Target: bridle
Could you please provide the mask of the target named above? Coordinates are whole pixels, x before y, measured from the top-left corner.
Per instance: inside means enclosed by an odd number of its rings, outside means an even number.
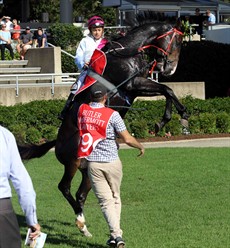
[[[141,47],[137,50],[142,51],[143,51],[151,47],[157,48],[157,50],[159,50],[167,56],[168,55],[171,48],[172,43],[176,35],[176,34],[183,35],[183,33],[175,28],[172,28],[172,29],[162,35],[156,37],[154,40],[158,40],[168,36],[172,34],[172,36],[170,40],[166,49],[165,50],[162,48],[158,46],[150,44],[151,45],[148,45]]]
[[[158,40],[168,36],[172,34],[170,41],[169,41],[166,49],[164,49],[158,46],[152,44],[143,46],[138,49],[138,51],[143,51],[152,47],[155,48],[163,53],[165,57],[169,55],[171,48],[172,43],[174,39],[177,34],[179,35],[183,35],[183,33],[177,29],[176,28],[172,28],[172,29],[161,35],[156,37],[154,40]],[[150,73],[152,73],[157,63],[156,60],[155,60],[150,71]]]

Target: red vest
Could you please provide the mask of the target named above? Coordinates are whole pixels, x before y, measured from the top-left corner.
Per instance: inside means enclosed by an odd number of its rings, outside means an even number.
[[[77,154],[78,158],[81,158],[89,156],[98,143],[100,141],[106,138],[106,129],[112,114],[113,114],[114,110],[105,107],[99,108],[93,108],[91,107],[87,104],[82,104],[79,109],[78,116],[78,125],[80,137],[80,142],[78,148],[78,152]]]

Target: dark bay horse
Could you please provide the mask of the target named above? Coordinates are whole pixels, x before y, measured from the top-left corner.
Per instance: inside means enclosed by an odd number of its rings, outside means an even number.
[[[116,90],[111,93],[109,98],[108,105],[113,107],[124,117],[129,107],[137,96],[156,96],[163,95],[166,99],[166,105],[164,114],[161,121],[155,125],[156,134],[171,119],[172,109],[172,104],[174,104],[183,121],[182,124],[187,126],[187,119],[186,108],[179,101],[172,90],[165,85],[156,82],[148,78],[148,73],[155,65],[161,73],[166,76],[172,75],[175,71],[179,60],[180,48],[182,41],[182,34],[177,26],[166,21],[153,20],[145,15],[138,17],[138,25],[130,30],[127,34],[109,42],[103,49],[106,56],[107,63],[102,77],[107,80],[113,85]],[[72,207],[76,215],[76,224],[82,233],[86,236],[91,236],[86,226],[83,212],[84,204],[91,187],[87,173],[86,160],[77,160],[77,154],[79,135],[76,122],[77,109],[81,102],[88,102],[87,89],[76,96],[75,103],[62,123],[56,140],[48,142],[42,145],[19,146],[20,154],[23,159],[29,159],[42,156],[50,149],[55,146],[55,151],[57,159],[64,165],[64,174],[58,186],[59,189]],[[70,192],[71,182],[78,168],[82,174],[82,180],[74,198]]]

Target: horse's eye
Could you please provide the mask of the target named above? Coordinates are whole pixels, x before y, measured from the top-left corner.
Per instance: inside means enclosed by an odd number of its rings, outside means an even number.
[[[159,57],[165,57],[165,55],[162,51],[158,50],[157,51],[157,55],[159,55]]]

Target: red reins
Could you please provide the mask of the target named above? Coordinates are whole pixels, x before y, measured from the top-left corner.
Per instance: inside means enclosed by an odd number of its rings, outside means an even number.
[[[142,51],[151,47],[152,47],[156,48],[162,52],[166,55],[168,55],[168,51],[170,50],[172,42],[176,34],[183,35],[183,33],[175,28],[172,29],[162,35],[155,38],[157,40],[158,40],[167,36],[171,34],[173,34],[166,50],[163,49],[157,46],[153,45],[147,45],[139,48],[139,49],[137,50]]]
[[[159,50],[166,55],[168,55],[169,50],[170,52],[171,45],[176,34],[183,35],[183,33],[175,28],[172,28],[172,29],[162,35],[159,36],[154,39],[158,40],[167,36],[171,34],[173,34],[167,47],[166,50],[155,45],[147,45],[139,48],[138,51],[144,51],[144,50],[149,48],[152,47],[157,48],[155,49]],[[154,70],[155,67],[157,63],[156,60],[155,60],[150,71],[149,70],[150,75]]]

